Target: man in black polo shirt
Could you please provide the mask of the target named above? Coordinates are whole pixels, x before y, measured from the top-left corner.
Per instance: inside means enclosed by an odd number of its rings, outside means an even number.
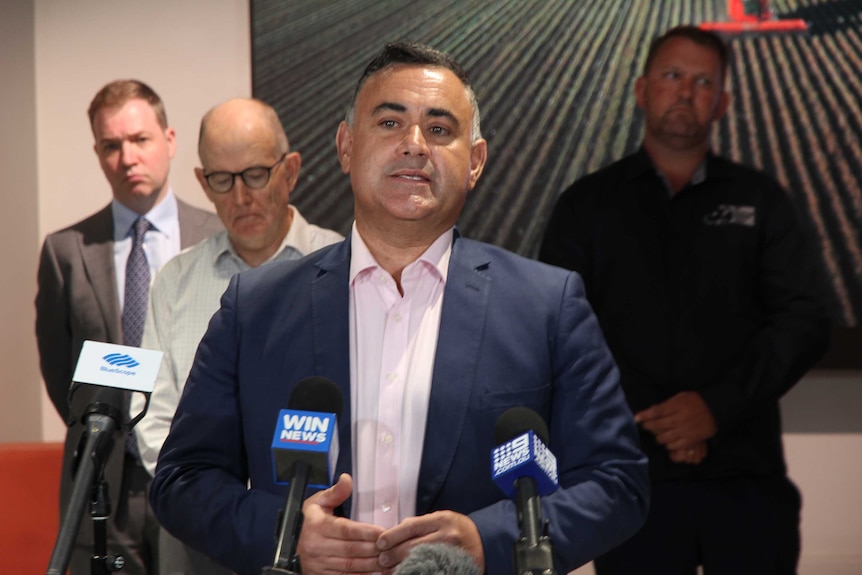
[[[581,272],[588,296],[621,371],[621,382],[641,432],[641,443],[649,458],[653,488],[650,514],[643,529],[622,546],[595,561],[598,575],[629,574],[693,575],[701,564],[706,574],[793,574],[798,563],[800,495],[786,475],[778,400],[822,357],[828,346],[830,329],[814,245],[802,230],[788,195],[766,174],[713,155],[709,149],[710,128],[726,111],[729,96],[723,89],[729,51],[718,36],[691,26],[673,28],[652,42],[643,74],[636,82],[636,102],[645,115],[644,145],[634,154],[577,181],[562,194],[550,220],[539,256],[543,261]]]

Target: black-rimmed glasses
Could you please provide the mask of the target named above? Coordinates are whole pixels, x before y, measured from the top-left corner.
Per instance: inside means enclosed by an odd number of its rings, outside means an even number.
[[[265,187],[270,181],[272,170],[286,159],[287,152],[280,159],[271,166],[267,167],[263,166],[256,166],[250,167],[240,172],[230,172],[222,171],[205,174],[204,177],[210,189],[216,193],[227,193],[233,188],[236,176],[241,177],[244,183],[248,188],[257,190]]]

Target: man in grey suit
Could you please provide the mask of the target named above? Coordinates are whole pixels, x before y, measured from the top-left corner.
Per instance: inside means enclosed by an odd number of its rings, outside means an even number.
[[[36,329],[41,369],[49,396],[61,417],[70,424],[67,433],[61,483],[61,510],[66,508],[73,484],[75,456],[84,430],[79,418],[94,396],[88,385],[77,391],[70,406],[66,396],[84,339],[138,346],[143,321],[128,316],[146,294],[147,277],[152,278],[160,267],[184,248],[196,244],[222,228],[216,215],[187,205],[175,198],[167,178],[176,147],[174,130],[168,126],[164,106],[158,95],[148,86],[136,80],[119,80],[105,85],[92,101],[88,111],[95,142],[94,149],[114,195],[111,204],[84,220],[46,237],[39,262]],[[141,464],[134,442],[116,441],[103,474],[109,485],[111,516],[107,523],[109,553],[122,553],[127,564],[122,572],[137,575],[157,573],[159,527],[146,500],[150,478]],[[90,574],[93,539],[93,523],[87,518],[81,524],[69,569],[72,575]],[[126,278],[143,276],[144,291],[129,292]],[[144,254],[133,271],[130,254]]]

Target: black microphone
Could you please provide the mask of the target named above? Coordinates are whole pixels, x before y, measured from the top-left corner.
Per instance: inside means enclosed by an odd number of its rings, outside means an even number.
[[[66,573],[77,534],[82,521],[85,508],[93,493],[95,479],[102,477],[105,464],[113,446],[115,432],[122,429],[123,415],[125,403],[123,390],[109,387],[101,387],[94,395],[93,402],[88,405],[81,419],[86,428],[84,446],[80,452],[77,470],[75,474],[72,491],[55,544],[46,574],[51,575],[62,575]],[[94,520],[107,520],[107,511],[102,518],[94,516]],[[111,558],[103,557],[107,562]]]
[[[316,487],[327,487],[331,485],[338,454],[338,433],[337,418],[341,416],[343,401],[342,392],[333,381],[318,375],[302,379],[294,388],[288,404],[290,409],[280,411],[272,446],[275,478],[278,483],[289,482],[289,489],[279,526],[274,564],[263,569],[263,575],[301,575],[301,566],[296,550],[303,522],[302,506],[309,483]]]
[[[463,548],[443,543],[424,543],[416,546],[410,551],[407,557],[394,570],[393,575],[481,575],[479,568],[471,556]]]
[[[538,413],[526,407],[514,407],[503,413],[498,419],[495,426],[495,441],[498,445],[492,452],[492,478],[505,494],[515,500],[520,536],[514,545],[514,560],[517,575],[555,575],[551,542],[547,532],[547,523],[542,519],[540,495],[548,495],[557,489],[558,481],[556,459],[547,447],[548,439],[548,427]]]

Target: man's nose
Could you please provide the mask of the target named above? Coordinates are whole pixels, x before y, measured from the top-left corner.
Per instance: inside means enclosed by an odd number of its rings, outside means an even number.
[[[234,175],[234,185],[228,193],[230,193],[235,204],[238,205],[245,205],[251,202],[254,191],[247,186],[240,175]]]
[[[679,87],[678,92],[681,97],[687,99],[691,99],[694,92],[695,79],[688,77],[683,77],[679,83]]]
[[[405,134],[401,144],[401,152],[405,155],[426,155],[428,151],[427,142],[421,127],[417,125],[409,126],[405,131]]]
[[[135,165],[138,161],[138,151],[136,145],[131,142],[123,142],[121,146],[121,157],[120,159],[123,165],[128,166]]]

